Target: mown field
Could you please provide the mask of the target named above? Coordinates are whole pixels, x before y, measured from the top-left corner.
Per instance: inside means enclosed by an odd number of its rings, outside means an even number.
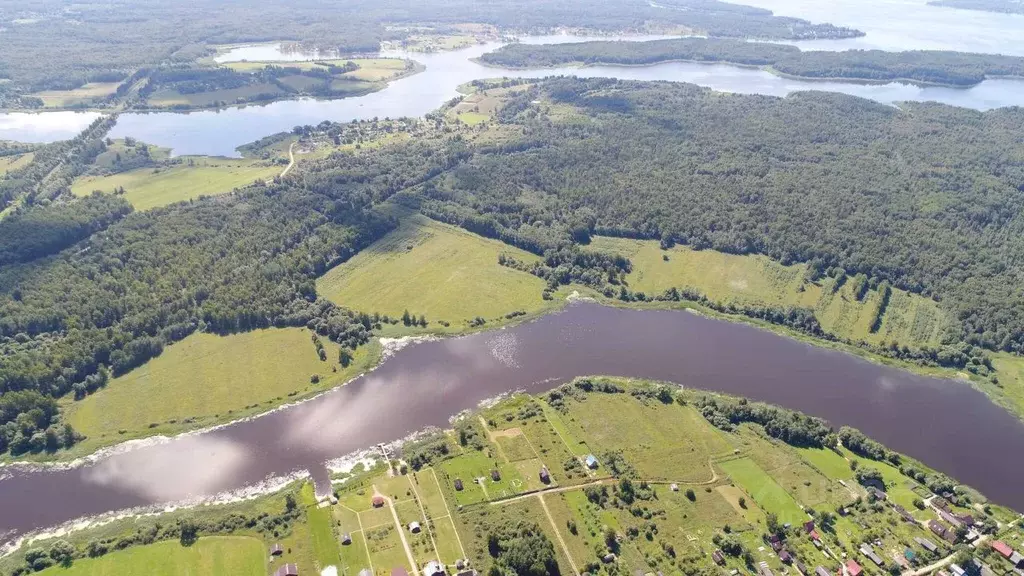
[[[248,537],[223,536],[203,538],[191,546],[185,547],[175,541],[166,541],[115,552],[99,558],[84,559],[74,562],[70,568],[54,567],[38,573],[44,576],[200,576],[260,576],[265,574],[267,553],[260,539]]]
[[[631,288],[654,296],[672,287],[697,289],[714,301],[812,308],[824,330],[841,337],[874,343],[895,341],[914,347],[938,345],[950,320],[933,300],[894,289],[880,328],[875,332],[870,331],[874,311],[880,296],[878,290],[870,290],[861,301],[853,293],[852,282],[848,282],[833,294],[834,278],[825,278],[816,282],[805,281],[806,264],[785,266],[764,256],[737,256],[709,250],[696,251],[682,245],[661,251],[658,242],[604,237],[595,237],[591,249],[621,254],[630,258],[634,267],[628,279]]]
[[[80,401],[66,403],[67,420],[87,438],[78,449],[87,452],[98,446],[143,435],[166,434],[245,416],[337,385],[366,369],[376,359],[373,346],[364,346],[355,352],[355,361],[346,369],[338,364],[338,346],[324,339],[327,361],[320,361],[308,330],[297,328],[275,328],[224,336],[198,332],[166,348],[161,355],[128,373],[113,379],[106,387]],[[313,374],[320,375],[319,383],[310,383]]]
[[[242,187],[255,181],[269,179],[280,173],[283,168],[275,164],[256,160],[201,157],[191,157],[184,160],[182,164],[157,168],[142,168],[100,177],[90,176],[79,178],[72,186],[72,193],[81,196],[87,195],[96,190],[108,193],[122,187],[125,191],[125,196],[137,210],[146,210],[182,201],[226,193],[238,187]]]
[[[33,159],[33,153],[27,153],[0,157],[0,176],[2,176],[8,172],[22,167],[28,164]]]
[[[317,281],[317,291],[322,296],[354,310],[400,317],[406,309],[415,315],[425,314],[431,329],[445,331],[438,322],[447,321],[453,330],[465,329],[469,321],[478,316],[490,321],[502,319],[504,315],[518,311],[536,313],[553,308],[555,304],[542,300],[544,281],[531,275],[498,265],[498,256],[503,253],[530,262],[538,257],[506,245],[430,219],[418,214],[405,215],[399,228],[344,263],[329,271]]]
[[[43,102],[45,108],[63,108],[92,105],[97,100],[114,94],[121,82],[101,82],[99,83],[89,83],[72,90],[53,90],[34,93],[32,96],[39,97]]]

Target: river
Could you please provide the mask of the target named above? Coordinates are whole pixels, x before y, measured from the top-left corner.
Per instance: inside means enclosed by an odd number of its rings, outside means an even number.
[[[412,344],[398,351],[376,370],[315,399],[203,434],[191,435],[109,456],[89,465],[63,471],[29,471],[12,467],[0,484],[0,534],[14,535],[89,515],[211,496],[298,471],[310,470],[322,487],[327,475],[323,462],[431,426],[445,426],[453,415],[488,398],[516,389],[540,393],[578,375],[603,374],[657,379],[769,401],[825,418],[836,426],[853,425],[882,442],[981,490],[994,500],[1024,511],[1024,493],[1018,488],[1024,465],[1020,458],[995,456],[1024,454],[1024,424],[966,384],[921,376],[872,363],[842,352],[816,347],[744,324],[712,319],[683,311],[637,311],[578,302],[555,314],[512,328],[456,338]]]

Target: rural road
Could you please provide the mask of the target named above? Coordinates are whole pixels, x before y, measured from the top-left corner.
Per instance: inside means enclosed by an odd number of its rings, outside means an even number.
[[[555,521],[543,497],[543,493],[537,493],[536,495],[540,502],[544,512],[548,519],[566,557],[575,576],[581,575],[578,569]]]
[[[286,176],[288,172],[292,169],[295,163],[294,152],[293,152],[296,142],[292,142],[290,146],[288,151],[289,155],[289,163],[281,173],[280,177]]]

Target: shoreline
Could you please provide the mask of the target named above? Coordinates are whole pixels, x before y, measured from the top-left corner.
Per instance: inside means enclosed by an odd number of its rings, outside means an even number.
[[[633,64],[629,63],[572,61],[561,64],[538,66],[511,66],[487,62],[480,57],[470,58],[472,62],[491,69],[515,71],[552,70],[559,68],[583,68],[601,67],[644,68],[673,63],[680,63],[704,65],[723,65],[752,70],[760,70],[785,79],[820,83],[831,82],[877,86],[895,83],[915,85],[921,87],[935,87],[966,90],[977,87],[986,81],[1000,79],[1024,81],[1024,76],[1000,75],[986,75],[983,80],[970,84],[957,84],[933,82],[901,77],[889,79],[875,79],[851,77],[822,77],[795,75],[778,70],[770,65],[747,64],[723,60],[699,60],[679,58],[660,60],[654,62]]]

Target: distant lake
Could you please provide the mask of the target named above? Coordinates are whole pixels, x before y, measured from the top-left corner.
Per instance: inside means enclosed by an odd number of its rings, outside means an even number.
[[[535,78],[556,75],[689,82],[726,92],[780,96],[803,90],[835,91],[876,100],[883,103],[930,100],[981,110],[1024,104],[1024,80],[992,79],[970,88],[926,87],[903,83],[876,84],[788,79],[761,70],[725,65],[672,62],[643,67],[599,66],[583,68],[569,67],[523,71],[489,68],[469,60],[502,45],[494,42],[449,52],[425,53],[386,51],[381,56],[411,58],[425,65],[425,72],[396,81],[380,92],[359,97],[337,100],[302,99],[191,113],[168,112],[123,114],[110,134],[114,137],[133,136],[152,144],[172,148],[174,155],[196,154],[237,156],[236,147],[267,135],[326,120],[347,121],[377,117],[422,116],[457,95],[456,86],[474,79],[509,76]],[[904,0],[869,0],[885,17],[873,27],[859,23],[865,19],[849,0],[842,0],[842,10],[835,19],[826,14],[802,15],[812,20],[855,26],[869,33],[864,39],[796,41],[802,49],[841,50],[855,48],[913,49],[918,48],[1024,51],[1024,18],[939,8]],[[55,113],[19,114],[15,120],[0,114],[0,139],[43,142],[72,136],[96,116],[62,116],[60,121],[49,117]],[[248,60],[294,61],[321,58],[323,54],[281,49],[281,45],[265,44],[237,47],[217,57],[220,62]],[[804,8],[827,12],[831,4],[800,0],[788,0],[772,9],[796,15]],[[554,43],[616,38],[610,37],[591,38],[562,35],[523,37],[526,43]],[[914,19],[918,12],[937,22],[925,27]],[[647,40],[668,36],[637,36],[618,39]],[[949,32],[963,20],[965,31],[957,34]],[[754,5],[783,0],[754,0]],[[79,122],[65,124],[67,118],[74,118]]]
[[[382,91],[360,97],[337,100],[296,100],[276,102],[263,106],[252,106],[188,113],[123,114],[112,132],[113,137],[133,136],[155,145],[171,147],[175,154],[237,155],[238,146],[272,133],[289,130],[297,125],[316,124],[324,120],[347,121],[380,117],[423,116],[459,94],[455,90],[460,84],[482,78],[516,77],[535,78],[558,75],[574,75],[584,77],[610,77],[632,80],[660,80],[688,82],[726,92],[783,96],[801,90],[822,90],[839,92],[872,99],[884,103],[929,100],[982,110],[1024,104],[1024,81],[1005,79],[988,80],[972,88],[923,87],[904,83],[873,84],[846,82],[797,80],[780,77],[765,71],[728,65],[673,62],[643,67],[599,66],[581,68],[571,67],[531,70],[508,70],[481,66],[470,59],[500,47],[498,42],[448,52],[428,53],[384,52],[382,56],[411,58],[425,65],[425,71],[392,83]],[[283,53],[273,47],[238,48],[221,57],[225,61],[247,59],[255,54],[261,58],[309,58],[301,53]],[[524,37],[523,42],[548,43],[584,40],[566,36]]]
[[[842,352],[816,347],[755,327],[672,310],[646,311],[619,309],[581,301],[563,311],[511,328],[410,345],[394,354],[376,370],[315,399],[249,420],[100,458],[73,470],[0,469],[0,539],[87,516],[135,507],[159,505],[231,491],[299,471],[309,471],[322,489],[327,485],[325,461],[403,437],[428,426],[447,426],[450,417],[494,396],[518,389],[540,394],[578,375],[601,374],[666,380],[692,388],[720,391],[775,403],[828,419],[834,426],[852,425],[887,445],[975,487],[994,500],[1023,511],[1024,459],[997,455],[1024,455],[1024,423],[965,383],[922,376],[872,363]]]

